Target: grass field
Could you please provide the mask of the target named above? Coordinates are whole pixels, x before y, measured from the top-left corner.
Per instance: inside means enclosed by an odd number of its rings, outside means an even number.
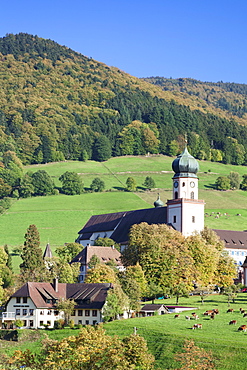
[[[179,319],[174,319],[174,314],[116,321],[104,324],[107,334],[123,337],[133,333],[134,326],[138,328],[137,333],[142,336],[147,340],[149,350],[154,354],[156,361],[156,369],[178,369],[178,364],[174,359],[175,353],[181,352],[185,339],[193,339],[196,345],[208,351],[212,351],[217,370],[242,370],[246,369],[246,365],[247,355],[246,351],[247,333],[240,332],[237,330],[240,325],[247,324],[247,318],[243,318],[239,310],[240,307],[247,309],[247,294],[238,294],[238,296],[235,303],[230,306],[234,309],[234,313],[227,313],[227,297],[223,295],[211,295],[206,298],[203,306],[198,296],[191,296],[188,298],[180,298],[179,304],[199,308],[196,311],[200,318],[198,321],[191,320],[187,321],[184,315],[189,315],[192,311],[181,313]],[[28,348],[32,351],[37,352],[40,350],[40,339],[35,341],[19,343],[16,344],[12,343],[6,349],[6,342],[3,342],[0,350],[11,354],[16,348],[24,350]],[[51,338],[59,340],[70,335],[77,335],[77,330],[64,329],[66,330],[43,331]],[[202,314],[206,311],[213,308],[218,308],[220,312],[213,321]],[[175,304],[175,299],[171,298],[169,299],[156,301],[156,303],[162,303],[166,305],[171,305]],[[202,324],[202,329],[192,330],[194,322]],[[229,325],[229,321],[233,319],[237,319],[237,326]]]
[[[85,162],[73,161],[27,166],[25,171],[36,171],[40,169],[46,170],[52,177],[57,187],[62,186],[58,177],[66,171],[74,171],[81,174],[86,189],[88,189],[94,177],[100,177],[105,181],[106,191],[102,193],[85,193],[79,196],[67,196],[63,195],[16,200],[6,213],[0,216],[0,245],[7,244],[11,247],[22,245],[27,227],[31,224],[36,224],[39,230],[41,239],[41,245],[43,249],[48,241],[51,245],[52,249],[67,242],[72,242],[76,239],[78,231],[82,228],[91,215],[152,207],[154,202],[157,198],[158,191],[164,203],[172,197],[172,180],[173,172],[171,168],[173,157],[157,156],[120,157],[112,158],[106,162],[99,162],[89,161]],[[219,175],[227,175],[232,171],[237,171],[242,175],[247,173],[247,167],[241,166],[225,165],[201,160],[199,175],[199,198],[204,199],[206,203],[205,207],[208,214],[205,218],[205,224],[212,228],[239,230],[247,230],[247,219],[246,204],[247,192],[241,191],[216,191],[213,186],[216,179]],[[124,188],[127,176],[132,176],[136,179],[138,187],[135,193],[126,192]],[[144,191],[143,182],[148,175],[153,177],[157,187],[152,191]],[[217,220],[212,212],[228,213],[228,216],[220,216]]]

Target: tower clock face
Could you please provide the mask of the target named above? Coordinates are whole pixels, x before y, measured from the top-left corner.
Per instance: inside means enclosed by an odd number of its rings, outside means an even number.
[[[177,188],[178,186],[178,181],[175,181],[174,184],[174,188]]]
[[[193,189],[195,186],[195,182],[191,181],[190,184],[190,185]]]

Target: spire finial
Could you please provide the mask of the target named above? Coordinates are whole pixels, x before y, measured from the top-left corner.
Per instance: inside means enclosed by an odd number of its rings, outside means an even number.
[[[187,147],[188,140],[187,139],[187,133],[184,134],[185,143],[185,147]]]

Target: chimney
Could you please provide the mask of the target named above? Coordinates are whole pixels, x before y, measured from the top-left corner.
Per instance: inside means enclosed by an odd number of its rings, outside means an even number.
[[[115,246],[114,245],[110,246],[113,248],[111,249],[115,249]]]
[[[57,291],[58,293],[58,278],[54,278],[53,281],[53,287],[56,293]]]

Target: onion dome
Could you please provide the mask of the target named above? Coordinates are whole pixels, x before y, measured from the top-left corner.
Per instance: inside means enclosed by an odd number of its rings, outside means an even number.
[[[158,193],[158,198],[157,199],[154,203],[155,208],[164,206],[164,203],[161,201],[160,196]]]
[[[197,173],[199,169],[199,165],[195,158],[188,152],[187,147],[185,147],[184,151],[174,160],[172,164],[172,168],[175,173],[174,178],[181,177],[193,177],[197,178],[196,173]]]

